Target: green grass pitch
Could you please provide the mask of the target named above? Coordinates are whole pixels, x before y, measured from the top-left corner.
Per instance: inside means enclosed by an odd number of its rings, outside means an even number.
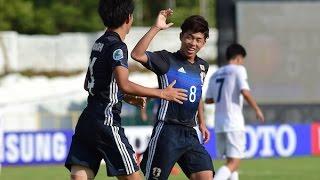
[[[296,158],[262,159],[257,159],[243,160],[239,171],[240,179],[245,180],[320,180],[320,157],[298,157]],[[7,167],[3,168],[0,177],[1,180],[20,180],[24,179],[37,180],[54,180],[69,179],[69,172],[61,165],[56,165],[52,166],[45,166],[23,167]],[[105,166],[102,165],[96,178],[96,180],[109,179],[116,179],[107,177],[105,171]],[[181,171],[178,175],[171,175],[169,179],[172,180],[180,180],[187,179]],[[222,165],[223,161],[213,161],[216,170]]]

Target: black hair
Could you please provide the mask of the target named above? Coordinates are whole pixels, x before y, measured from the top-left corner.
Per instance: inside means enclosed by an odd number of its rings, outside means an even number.
[[[196,33],[200,32],[204,34],[205,39],[207,39],[209,36],[209,28],[208,23],[205,19],[205,18],[199,15],[193,15],[184,20],[183,24],[181,26],[181,31],[182,29],[181,35],[185,33],[186,32],[191,31],[192,33]]]
[[[235,43],[230,45],[229,45],[226,51],[226,55],[227,61],[229,61],[236,57],[238,55],[242,55],[242,57],[246,57],[246,53],[247,54],[245,49],[242,45]]]
[[[117,28],[121,26],[126,20],[130,14],[133,14],[134,8],[134,4],[133,0],[100,0],[99,3],[98,12],[105,26],[109,28]]]

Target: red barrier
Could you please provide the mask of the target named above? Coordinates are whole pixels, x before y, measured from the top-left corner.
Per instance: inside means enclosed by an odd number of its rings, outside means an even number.
[[[311,145],[312,155],[320,155],[320,123],[313,123],[311,126]]]

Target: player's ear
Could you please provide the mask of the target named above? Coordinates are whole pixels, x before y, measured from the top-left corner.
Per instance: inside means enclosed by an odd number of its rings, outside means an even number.
[[[236,62],[237,64],[241,64],[241,56],[239,55],[237,55],[235,59],[236,59]]]
[[[182,40],[183,33],[181,32],[179,36],[180,40],[181,42]]]
[[[133,14],[129,14],[127,18],[126,19],[125,23],[128,24],[129,24],[132,19],[133,21]]]
[[[204,42],[203,45],[205,45],[207,41],[207,38],[204,38]]]

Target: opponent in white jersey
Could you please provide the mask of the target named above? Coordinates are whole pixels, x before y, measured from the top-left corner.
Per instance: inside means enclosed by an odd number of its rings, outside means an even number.
[[[216,103],[215,118],[215,125],[216,139],[219,157],[226,156],[227,160],[226,165],[222,166],[217,172],[214,179],[217,180],[235,180],[239,179],[237,171],[240,163],[240,159],[244,157],[245,143],[245,126],[243,114],[242,115],[243,97],[244,97],[250,106],[255,110],[257,118],[264,122],[264,117],[260,109],[251,95],[249,85],[247,81],[247,73],[245,68],[243,65],[243,61],[246,55],[245,49],[240,44],[232,44],[227,48],[226,55],[228,63],[227,65],[223,66],[216,71],[210,79],[206,97],[206,103]]]
[[[1,174],[1,169],[3,160],[4,156],[3,158],[4,148],[4,135],[3,122],[2,113],[0,110],[0,176]]]

